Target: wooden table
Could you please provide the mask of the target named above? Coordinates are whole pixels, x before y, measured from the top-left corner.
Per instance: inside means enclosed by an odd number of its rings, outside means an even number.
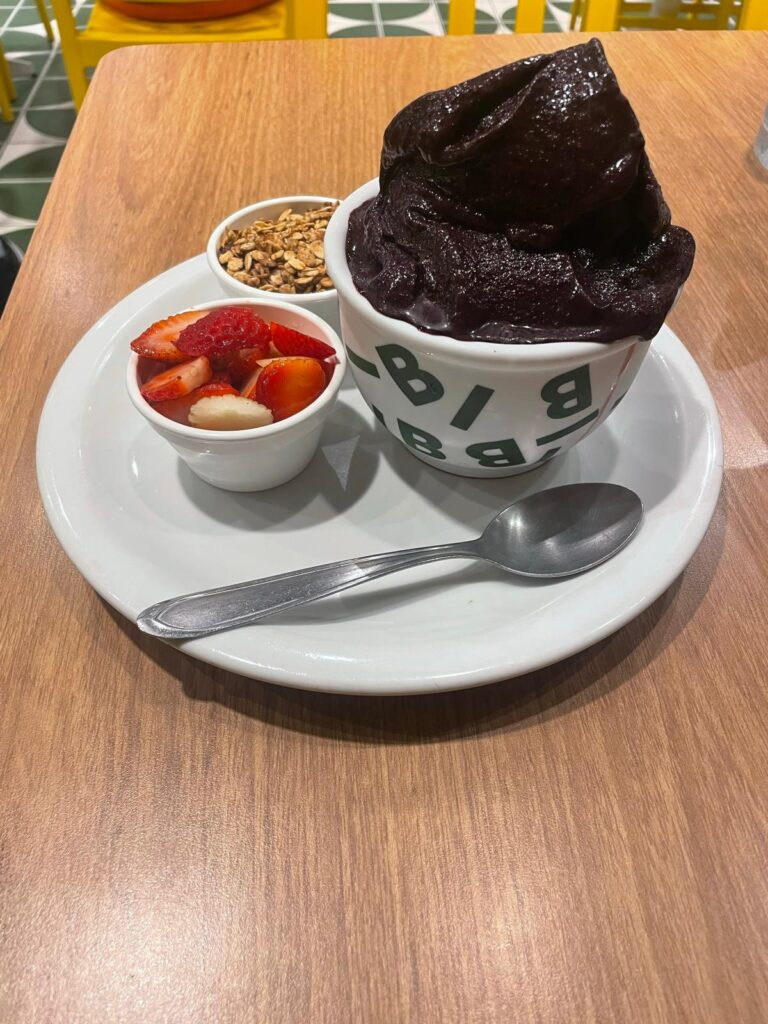
[[[768,35],[677,34],[610,35],[605,48],[645,128],[654,165],[678,221],[694,230],[699,248],[694,273],[671,322],[704,369],[722,413],[726,453],[725,489],[709,534],[683,576],[653,607],[616,636],[547,671],[466,693],[407,699],[365,699],[305,694],[229,677],[144,636],[104,605],[71,565],[48,528],[34,485],[34,441],[41,403],[64,356],[96,318],[148,277],[201,250],[210,227],[226,212],[263,196],[297,192],[343,195],[375,172],[382,130],[393,112],[415,95],[566,40],[559,36],[365,40],[122,50],[103,61],[71,138],[2,326],[2,651],[0,1019],[6,1024],[253,1024],[507,1024],[518,1021],[551,1024],[763,1024],[768,1019],[766,809],[768,643],[768,382],[766,245],[768,185],[750,151],[765,101]]]

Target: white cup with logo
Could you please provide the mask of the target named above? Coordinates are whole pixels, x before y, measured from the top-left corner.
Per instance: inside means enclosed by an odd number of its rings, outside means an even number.
[[[474,477],[503,477],[525,472],[568,450],[600,426],[625,396],[651,344],[635,336],[608,344],[589,342],[562,342],[528,345],[510,345],[462,340],[427,333],[406,322],[379,313],[355,287],[346,259],[347,224],[352,211],[379,192],[376,178],[345,198],[332,218],[325,236],[326,265],[338,291],[342,337],[356,385],[380,422],[420,460],[453,474]]]

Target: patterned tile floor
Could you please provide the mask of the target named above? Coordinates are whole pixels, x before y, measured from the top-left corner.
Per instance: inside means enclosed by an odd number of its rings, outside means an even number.
[[[16,120],[11,124],[0,121],[0,234],[15,242],[22,250],[26,248],[66,141],[74,123],[75,114],[58,45],[50,46],[33,0],[0,0],[0,36],[10,61],[18,95],[14,105]],[[441,0],[358,2],[354,0],[330,0],[328,30],[331,37],[407,35],[437,35],[444,34],[448,3]],[[476,32],[489,34],[510,32],[514,27],[516,0],[477,0]],[[545,29],[552,31],[567,29],[571,0],[549,0]],[[77,23],[88,21],[90,0],[77,0]]]

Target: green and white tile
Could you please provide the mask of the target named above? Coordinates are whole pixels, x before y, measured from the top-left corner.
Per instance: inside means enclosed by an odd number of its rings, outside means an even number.
[[[51,139],[66,139],[71,131],[76,117],[74,106],[67,108],[27,109],[25,119],[25,123],[22,127],[27,131],[43,138],[46,142]]]
[[[2,31],[2,42],[7,55],[14,55],[19,52],[33,52],[46,51],[50,49],[50,44],[42,26],[32,25],[23,30],[10,27]]]
[[[50,180],[35,181],[30,179],[0,181],[0,209],[5,217],[24,222],[25,227],[36,221],[41,210],[50,185]]]
[[[64,149],[64,144],[53,145],[25,144],[7,144],[0,155],[0,180],[12,179],[26,181],[52,180]]]

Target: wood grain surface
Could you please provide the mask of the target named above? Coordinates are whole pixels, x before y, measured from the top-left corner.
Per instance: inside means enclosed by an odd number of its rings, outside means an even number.
[[[766,809],[768,643],[768,372],[766,368],[768,182],[750,152],[768,94],[768,34],[631,34],[604,37],[609,56],[644,126],[651,157],[677,221],[693,230],[699,244],[695,270],[671,323],[701,364],[718,402],[725,434],[726,482],[713,524],[687,571],[655,605],[611,639],[546,671],[477,690],[433,697],[370,699],[305,694],[227,676],[141,635],[102,602],[71,565],[46,523],[35,485],[34,444],[41,404],[63,358],[94,320],[150,276],[202,250],[211,226],[229,211],[264,196],[298,192],[343,195],[375,173],[383,126],[414,96],[521,56],[565,45],[562,36],[362,40],[126,49],[103,60],[63,158],[2,325],[0,356],[2,586],[0,718],[1,884],[0,1020],[5,1024],[251,1024],[476,1024],[624,1024],[763,1024],[768,1019]]]

